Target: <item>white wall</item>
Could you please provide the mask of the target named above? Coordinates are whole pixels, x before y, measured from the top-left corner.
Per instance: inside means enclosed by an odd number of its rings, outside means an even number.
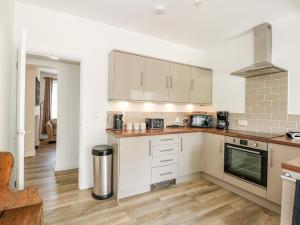
[[[29,51],[61,56],[67,56],[71,58],[76,58],[81,60],[80,93],[81,109],[80,107],[81,115],[80,124],[81,128],[80,139],[80,173],[79,180],[80,188],[86,188],[92,186],[92,163],[91,150],[94,145],[106,143],[106,111],[110,109],[107,100],[107,86],[108,54],[113,48],[126,50],[143,54],[196,65],[201,65],[201,52],[189,48],[128,31],[69,15],[20,3],[16,3],[15,23],[16,35],[20,32],[22,26],[28,30],[28,47]]]
[[[12,40],[13,36],[14,0],[1,0],[0,3],[0,75],[1,79],[0,84],[0,103],[1,107],[0,112],[0,151],[13,151],[10,147],[10,111],[11,91],[10,86],[11,88],[12,61],[12,56],[13,44]]]
[[[245,98],[245,79],[237,77],[231,76],[230,72],[240,69],[253,63],[253,32],[248,32],[238,37],[208,49],[203,52],[203,64],[208,67],[212,68],[214,72],[213,89],[213,105],[216,110],[228,110],[232,112],[244,112]],[[266,21],[271,23],[273,28],[273,63],[286,69],[289,71],[289,99],[288,112],[291,114],[300,114],[300,90],[299,86],[300,82],[300,29],[298,29],[300,22],[300,14],[296,14],[283,19],[275,21]]]
[[[56,160],[55,171],[78,168],[79,164],[79,126],[80,94],[80,67],[79,63],[69,63],[57,61],[46,59],[36,59],[38,58],[27,57],[27,63],[43,67],[49,67],[53,69],[57,70],[58,93],[58,105],[57,128]],[[42,77],[44,77],[44,73],[42,73]]]

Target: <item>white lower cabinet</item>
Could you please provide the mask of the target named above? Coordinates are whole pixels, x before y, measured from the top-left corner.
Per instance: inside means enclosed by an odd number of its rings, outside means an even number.
[[[210,175],[220,179],[223,179],[224,171],[224,138],[226,138],[222,135],[219,135],[207,133],[205,133],[204,136],[204,148],[203,146],[204,152],[204,172]]]
[[[168,165],[155,168],[152,168],[152,182],[153,184],[169,180],[176,179],[178,176],[178,164],[172,164]]]
[[[268,175],[267,196],[267,200],[271,201],[278,204],[281,204],[282,186],[282,182],[281,178],[282,170],[281,166],[283,162],[286,162],[293,159],[298,158],[300,157],[300,152],[299,148],[292,147],[281,145],[273,144],[269,144],[268,149],[268,158],[269,156],[268,163],[269,161],[268,170]]]
[[[150,186],[151,182],[151,165],[152,161],[151,142],[151,137],[131,137],[129,138],[120,138],[120,144],[119,149],[120,147],[119,178],[119,192],[125,192],[132,189],[140,189],[147,186]]]
[[[201,156],[202,142],[202,138],[203,134],[201,133],[186,133],[184,134],[180,134],[180,138],[179,157],[179,176],[185,176],[193,174],[201,171]]]

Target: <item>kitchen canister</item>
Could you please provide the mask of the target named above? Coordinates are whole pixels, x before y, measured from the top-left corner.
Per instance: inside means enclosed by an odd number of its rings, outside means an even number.
[[[126,123],[126,130],[132,130],[133,128],[133,123]]]
[[[134,131],[135,130],[139,130],[140,128],[140,123],[134,123],[133,126]]]
[[[140,129],[142,130],[146,130],[146,124],[147,123],[143,122],[141,123],[140,124]]]

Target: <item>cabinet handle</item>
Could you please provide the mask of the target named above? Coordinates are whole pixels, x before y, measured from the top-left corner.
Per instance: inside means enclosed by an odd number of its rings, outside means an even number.
[[[151,158],[152,153],[151,140],[149,140],[149,155]]]
[[[160,152],[166,152],[174,150],[172,149],[163,149],[165,150],[160,150]]]
[[[270,157],[270,169],[273,165],[273,153],[272,149],[269,149]]]
[[[183,138],[181,136],[181,152],[183,152]]]
[[[172,141],[173,139],[174,138],[170,138],[166,139],[162,139],[159,141]]]
[[[191,90],[194,90],[194,80],[192,78],[191,83]]]
[[[220,143],[220,154],[222,154],[223,150],[223,140],[221,140]]]
[[[168,172],[160,174],[160,176],[163,176],[172,174],[174,172]]]
[[[172,76],[169,77],[171,78],[170,81],[171,82],[170,86],[171,90],[173,87]]]
[[[166,160],[160,160],[160,162],[169,162],[173,161],[173,159],[170,159]]]
[[[167,90],[169,87],[168,83],[169,81],[167,80],[169,80],[167,75],[166,77],[166,86]]]
[[[140,83],[141,86],[143,86],[143,81],[144,79],[143,72],[141,72]]]

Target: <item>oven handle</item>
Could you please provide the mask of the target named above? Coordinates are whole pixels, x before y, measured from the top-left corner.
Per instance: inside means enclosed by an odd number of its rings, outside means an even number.
[[[239,150],[247,152],[258,155],[261,155],[261,153],[256,151],[253,151],[241,148],[236,147],[229,145],[227,146],[233,149]]]

